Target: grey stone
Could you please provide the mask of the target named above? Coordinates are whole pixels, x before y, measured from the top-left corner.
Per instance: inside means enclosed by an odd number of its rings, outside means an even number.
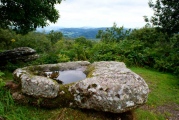
[[[115,113],[121,113],[129,111],[141,106],[146,103],[149,91],[148,85],[146,83],[143,78],[138,75],[130,70],[131,69],[126,68],[125,64],[121,62],[117,62],[113,61],[107,62],[106,61],[96,62],[92,64],[86,61],[79,61],[75,62],[71,62],[55,64],[40,65],[36,66],[31,66],[23,68],[16,69],[13,74],[14,79],[17,83],[21,85],[21,91],[17,90],[16,92],[19,94],[13,94],[13,98],[20,101],[19,99],[23,98],[26,102],[30,95],[35,99],[31,99],[32,103],[38,103],[35,105],[41,105],[45,107],[63,107],[61,106],[70,107],[77,107],[87,109],[91,109],[108,112]],[[49,78],[41,76],[44,72],[53,71],[74,70],[79,69],[87,74],[87,78],[83,80],[70,84],[65,85],[59,84],[55,81]],[[37,102],[39,97],[45,98],[41,102]],[[47,99],[49,98],[56,98],[54,99]]]
[[[52,98],[58,97],[60,85],[56,82],[56,81],[49,78],[48,77],[40,76],[40,74],[49,71],[56,71],[72,69],[78,69],[85,70],[85,67],[90,64],[89,62],[85,61],[76,61],[78,62],[73,62],[54,64],[50,64],[34,66],[31,66],[23,68],[16,69],[13,73],[13,77],[16,82],[20,83],[21,87],[21,92],[28,95],[35,97]],[[64,94],[62,91],[60,94]]]
[[[18,69],[14,71],[13,76],[14,74],[14,79],[20,81],[21,85],[21,91],[22,93],[36,97],[54,98],[58,95],[59,88],[59,84],[56,83],[56,82],[49,78],[41,76],[38,76],[31,74],[30,73],[28,70],[24,69]]]
[[[13,63],[19,61],[23,61],[25,62],[34,60],[38,58],[39,56],[37,55],[35,50],[31,48],[27,47],[21,47],[17,48],[5,51],[0,53],[0,60],[1,60],[0,64],[3,65],[7,63],[7,62],[11,62]]]
[[[122,113],[136,108],[146,103],[149,91],[148,85],[145,82],[141,77],[133,72],[127,68],[126,67],[124,63],[111,61],[112,62],[96,62],[90,65],[94,67],[93,73],[91,78],[87,78],[84,80],[77,82],[69,88],[69,90],[74,97],[75,103],[78,107],[88,109],[94,109],[99,111],[103,111],[115,113]]]

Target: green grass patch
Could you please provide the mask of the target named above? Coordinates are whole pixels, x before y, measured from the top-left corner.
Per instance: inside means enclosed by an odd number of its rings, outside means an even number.
[[[147,83],[149,87],[150,91],[146,105],[150,108],[149,110],[145,109],[145,110],[140,108],[136,111],[137,119],[138,120],[165,120],[164,116],[169,116],[171,115],[166,115],[166,113],[161,114],[160,112],[156,110],[159,106],[163,106],[173,104],[179,104],[179,78],[173,75],[167,73],[163,73],[152,70],[147,69],[143,68],[137,68],[135,67],[130,69],[142,77]],[[172,114],[168,112],[166,112],[169,114]],[[171,109],[173,109],[172,107]]]
[[[165,115],[163,115],[159,113],[157,114],[152,111],[150,111],[146,110],[146,111],[139,109],[137,109],[135,113],[136,113],[136,120],[166,120],[164,116]]]
[[[25,106],[19,105],[15,103],[14,102],[10,93],[7,89],[1,87],[0,90],[0,117],[2,117],[8,120],[37,120],[48,119],[50,114],[50,110],[48,114],[45,114],[49,111],[47,110],[46,110],[38,108],[31,106]]]
[[[157,106],[172,102],[172,103],[176,103],[179,104],[179,78],[177,78],[177,77],[167,73],[163,73],[152,70],[150,70],[142,68],[131,68],[131,70],[132,70],[139,75],[146,81],[149,86],[150,91],[147,104],[150,105]]]

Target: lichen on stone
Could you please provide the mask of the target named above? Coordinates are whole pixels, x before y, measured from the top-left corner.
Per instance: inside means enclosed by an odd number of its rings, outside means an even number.
[[[23,98],[23,101],[29,101],[29,103],[39,106],[49,107],[75,107],[87,109],[92,109],[96,110],[101,111],[116,113],[120,113],[132,110],[146,103],[149,91],[148,85],[145,82],[141,77],[133,72],[127,68],[124,63],[112,61],[106,62],[107,61],[95,62],[92,64],[86,61],[79,61],[77,62],[71,62],[55,64],[51,64],[27,67],[21,69],[21,68],[17,69],[13,74],[14,76],[14,80],[21,84],[21,91],[16,91],[17,93],[13,97],[19,99]],[[87,76],[87,78],[83,80],[73,83],[64,85],[60,84],[53,80],[44,76],[40,76],[39,72],[44,72],[52,70],[52,68],[56,70],[69,70],[73,70],[81,68],[85,68],[84,71]]]
[[[73,85],[70,87],[69,91],[74,95],[74,99],[76,103],[80,108],[93,109],[101,111],[105,111],[109,112],[118,113],[126,112],[126,111],[134,109],[144,104],[147,101],[148,91],[149,93],[148,86],[142,78],[128,69],[126,67],[124,63],[111,61],[112,62],[107,62],[103,61],[101,62],[96,62],[89,66],[93,68],[94,68],[90,74],[91,77],[89,77],[84,80],[77,82]]]

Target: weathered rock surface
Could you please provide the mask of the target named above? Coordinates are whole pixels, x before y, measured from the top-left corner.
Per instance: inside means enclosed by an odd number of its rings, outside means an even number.
[[[52,98],[53,98],[57,97],[59,90],[60,85],[55,81],[47,77],[41,76],[38,75],[44,72],[53,71],[57,71],[70,69],[74,69],[81,68],[90,64],[89,62],[82,62],[78,61],[80,62],[72,62],[55,64],[51,64],[35,66],[31,66],[23,68],[16,69],[13,74],[14,80],[20,83],[21,85],[21,92],[25,94],[30,95],[34,97]]]
[[[31,72],[25,69],[18,69],[16,70],[15,70],[13,74],[14,74],[14,78],[17,80],[20,80],[21,85],[21,89],[22,93],[36,97],[40,97],[53,98],[57,96],[58,95],[59,87],[59,86],[56,82],[49,78],[41,76],[37,76],[29,73]]]
[[[25,62],[34,60],[38,58],[38,55],[37,55],[35,50],[31,48],[27,47],[21,47],[17,48],[10,50],[5,51],[0,53],[0,60],[1,60],[0,64],[4,64],[8,62],[12,62],[23,61]]]
[[[148,94],[149,92],[148,86],[145,82],[141,77],[130,70],[126,68],[125,64],[121,62],[96,62],[91,65],[94,67],[91,78],[87,78],[84,80],[77,82],[69,88],[69,90],[72,94],[74,97],[75,103],[78,107],[88,109],[94,109],[99,111],[103,111],[115,113],[120,113],[128,111],[136,108],[146,103]]]
[[[146,103],[149,91],[148,85],[145,82],[141,77],[133,72],[127,68],[124,63],[111,61],[112,62],[96,62],[92,64],[86,61],[79,61],[77,62],[71,62],[55,64],[40,65],[36,66],[31,66],[15,70],[13,74],[15,82],[22,86],[19,91],[19,87],[17,91],[13,90],[13,98],[18,101],[25,101],[25,103],[29,104],[29,101],[35,105],[46,107],[77,107],[87,109],[91,109],[108,112],[115,113],[121,113],[129,111],[141,106]],[[79,68],[87,74],[87,78],[83,80],[74,83],[63,85],[64,84],[59,84],[55,81],[49,78],[41,76],[44,72],[53,71],[74,70]],[[10,83],[7,87],[15,86],[17,88],[16,86]]]

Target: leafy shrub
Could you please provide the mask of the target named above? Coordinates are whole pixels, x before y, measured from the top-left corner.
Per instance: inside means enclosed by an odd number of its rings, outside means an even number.
[[[94,43],[92,41],[88,40],[87,39],[83,37],[79,37],[79,38],[74,39],[76,40],[67,40],[63,39],[58,41],[58,42],[54,44],[54,48],[53,52],[54,51],[58,54],[62,55],[69,58],[72,61],[81,60],[85,60],[89,59],[89,52],[92,47],[92,46]]]
[[[53,44],[54,44],[58,41],[63,39],[63,34],[60,32],[56,32],[52,30],[51,32],[50,30],[50,32],[47,36],[51,42]]]
[[[99,31],[98,37],[100,37],[101,41],[96,42],[88,40],[84,37],[80,37],[73,40],[65,39],[60,33],[52,32],[46,36],[45,34],[32,32],[24,36],[15,34],[11,31],[7,30],[0,30],[0,39],[2,39],[0,42],[0,51],[16,47],[22,47],[26,46],[35,49],[40,54],[40,58],[30,63],[18,63],[16,64],[8,63],[5,68],[11,71],[15,70],[16,68],[26,66],[32,64],[46,64],[62,62],[82,60],[88,60],[92,62],[97,61],[118,61],[125,62],[129,66],[134,66],[149,67],[154,68],[158,70],[163,71],[179,74],[179,37],[178,33],[173,36],[169,36],[164,33],[158,32],[154,28],[146,27],[139,29],[134,30],[130,32],[131,31],[126,31],[122,28],[124,27],[118,28],[115,23],[114,26],[103,31]]]
[[[171,72],[176,74],[177,72],[178,74],[179,58],[179,35],[177,34],[173,36],[168,36],[165,34],[157,31],[153,28],[148,28],[144,27],[144,28],[132,31],[132,33],[128,36],[128,40],[130,41],[133,40],[138,40],[142,43],[140,45],[142,46],[140,50],[138,49],[137,51],[133,50],[133,48],[128,48],[131,49],[133,52],[133,54],[128,54],[131,56],[124,56],[132,60],[134,64],[142,66],[146,66],[151,67],[157,69],[161,71]],[[130,45],[133,46],[134,44],[134,43]],[[138,61],[137,63],[133,61]]]
[[[13,31],[6,29],[0,29],[0,50],[2,50],[11,49],[12,47],[11,46],[15,41],[15,33]]]
[[[43,53],[46,52],[51,51],[52,48],[51,41],[47,39],[47,38],[44,34],[40,33],[30,32],[32,33],[28,33],[28,34],[23,36],[18,34],[16,37],[16,41],[15,41],[13,46],[14,48],[17,47],[30,47],[34,49],[39,53]]]
[[[91,62],[96,61],[107,61],[116,60],[117,58],[118,55],[119,57],[118,52],[119,52],[118,49],[118,43],[113,42],[109,43],[111,44],[103,42],[98,42],[98,44],[97,42],[91,50],[90,53],[90,60]]]
[[[124,29],[124,28],[123,26],[119,28],[118,28],[116,23],[115,22],[111,28],[107,28],[106,30],[99,30],[97,36],[96,34],[96,38],[100,38],[102,40],[100,41],[107,42],[118,42],[125,39],[129,34],[131,30],[129,29],[130,30]]]
[[[33,64],[37,65],[40,64],[51,64],[58,63],[58,55],[56,53],[50,52],[48,53],[44,53],[39,55],[41,56],[36,60],[30,63]]]
[[[161,33],[163,32],[159,32],[154,28],[148,27],[144,27],[140,29],[134,29],[127,38],[129,40],[139,40],[144,42],[145,44],[144,48],[146,46],[150,46],[152,47],[155,42],[163,42],[167,41],[168,37],[167,34]]]
[[[61,62],[66,62],[70,61],[70,59],[67,55],[63,54],[58,54],[58,60],[56,61]]]
[[[79,37],[75,39],[74,42],[74,43],[79,44],[87,48],[88,47],[92,48],[90,47],[92,47],[94,42],[90,40],[88,40],[84,37]]]
[[[53,49],[52,47],[53,51],[53,52],[57,53],[57,54],[62,51],[67,51],[72,49],[74,41],[70,40],[63,39],[58,41],[53,45]]]

